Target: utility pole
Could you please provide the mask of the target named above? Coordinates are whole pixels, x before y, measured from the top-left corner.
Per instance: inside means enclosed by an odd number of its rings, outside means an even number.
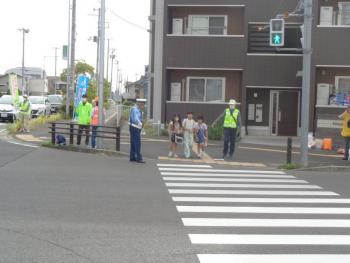
[[[105,0],[101,0],[100,15],[100,21],[99,25],[100,39],[99,68],[98,88],[99,96],[99,126],[104,126],[104,116],[103,112],[104,106],[104,81],[105,49],[105,13],[106,9],[105,4]],[[97,145],[100,150],[102,147],[102,142],[101,138],[98,138]]]
[[[71,39],[71,56],[70,69],[71,85],[70,89],[67,94],[67,100],[68,110],[67,115],[69,116],[70,96],[72,94],[74,99],[75,81],[75,53],[76,33],[76,0],[72,0],[72,20]],[[74,91],[71,93],[69,92]]]
[[[54,75],[56,78],[57,74],[57,59],[58,57],[57,52],[59,48],[58,47],[54,47],[55,51],[55,57],[54,55],[55,59]]]
[[[106,68],[107,73],[106,71],[107,76],[106,77],[107,81],[109,81],[109,66],[110,50],[110,39],[107,39],[107,70]]]
[[[18,30],[22,32],[22,88],[22,94],[24,94],[25,88],[25,34],[28,33],[29,33],[29,29],[22,28],[18,29]]]
[[[112,94],[113,80],[113,66],[114,60],[116,56],[115,53],[115,49],[112,49],[112,52],[110,56],[111,60],[111,74],[110,89],[110,94]]]
[[[68,40],[67,59],[67,66],[66,73],[67,77],[66,84],[66,105],[65,118],[68,119],[69,115],[69,110],[70,102],[69,98],[70,86],[71,81],[70,80],[70,57],[71,39],[71,0],[68,0],[69,7],[68,10]]]
[[[301,165],[305,167],[308,166],[308,139],[309,127],[310,105],[310,98],[311,76],[311,69],[312,47],[312,37],[313,7],[313,0],[304,0],[304,31],[303,42],[303,72],[302,95],[302,112],[301,116],[302,120],[301,127]]]
[[[99,51],[100,45],[100,28],[99,28],[101,16],[101,12],[100,8],[96,9],[93,10],[98,12],[98,23],[97,36],[93,37],[93,41],[96,43],[97,47],[96,64],[95,74],[96,84],[98,81],[99,63],[99,55],[100,49]]]

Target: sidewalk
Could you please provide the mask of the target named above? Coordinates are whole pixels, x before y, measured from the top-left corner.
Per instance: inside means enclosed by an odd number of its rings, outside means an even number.
[[[222,158],[222,146],[223,142],[217,141],[211,141],[206,151],[208,156],[203,160],[194,159],[188,160],[182,159],[183,153],[183,147],[179,146],[179,154],[180,158],[176,161],[193,162],[202,162],[243,166],[257,166],[261,165],[276,168],[281,165],[286,163],[286,158],[287,138],[279,137],[269,137],[265,136],[259,137],[251,137],[249,136],[242,139],[237,145],[234,159],[226,163],[218,160]],[[167,157],[169,150],[169,138],[164,136],[158,137],[142,135],[142,153],[145,159],[151,159],[174,160]],[[309,162],[311,167],[330,166],[341,166],[350,167],[350,162],[341,160],[342,156],[333,151],[310,150],[309,155]],[[50,136],[48,127],[43,127],[42,129],[33,131],[31,135],[18,135],[17,138],[24,141],[39,144],[45,141],[50,141]],[[124,124],[121,135],[121,152],[128,153],[130,148],[130,142],[128,126]],[[293,163],[298,163],[300,159],[300,151],[299,146],[300,142],[298,138],[293,138],[293,152],[292,159]],[[104,140],[104,144],[107,150],[114,150],[115,145],[114,140]],[[110,118],[109,125],[114,125],[114,119]]]

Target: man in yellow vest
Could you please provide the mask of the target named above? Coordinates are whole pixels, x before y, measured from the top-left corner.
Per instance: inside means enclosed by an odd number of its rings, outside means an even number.
[[[20,110],[19,114],[20,124],[20,132],[30,132],[29,123],[31,115],[31,105],[27,95],[24,94],[23,96],[23,100],[19,105]]]
[[[343,160],[349,160],[349,156],[350,140],[350,106],[348,106],[347,110],[343,111],[345,112],[338,117],[343,120],[343,127],[341,135],[344,137],[345,144],[344,147],[344,156]]]
[[[229,158],[232,160],[235,149],[235,144],[237,131],[239,128],[241,123],[240,122],[240,112],[236,107],[238,103],[233,99],[232,98],[229,102],[229,107],[225,110],[224,117],[224,142],[223,159],[227,158],[227,154],[229,154]]]

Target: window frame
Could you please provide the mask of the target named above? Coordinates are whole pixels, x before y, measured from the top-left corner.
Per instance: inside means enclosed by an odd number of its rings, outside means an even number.
[[[189,102],[211,103],[218,102],[225,102],[226,92],[226,77],[216,77],[192,76],[188,76],[186,82],[186,101]],[[202,101],[194,101],[190,100],[190,80],[192,80],[193,79],[198,79],[203,80],[203,78],[205,82],[204,91],[204,100]],[[222,81],[222,85],[221,100],[209,101],[207,101],[207,84],[208,80],[220,80]]]
[[[340,79],[345,79],[350,80],[350,76],[335,76],[335,89],[338,94],[339,90],[339,87]],[[349,92],[350,94],[350,91]]]
[[[188,28],[187,32],[191,35],[207,36],[227,36],[228,34],[228,15],[207,15],[203,14],[205,15],[189,15],[189,19]],[[208,28],[208,33],[206,34],[194,34],[192,33],[193,29],[193,19],[196,18],[208,18],[208,25],[207,30]],[[218,18],[224,18],[224,32],[222,35],[220,34],[211,34],[209,33],[210,29],[210,19],[211,17]]]

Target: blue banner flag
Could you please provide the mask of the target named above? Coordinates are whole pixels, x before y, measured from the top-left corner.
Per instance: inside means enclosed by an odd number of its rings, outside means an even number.
[[[82,99],[82,96],[85,94],[87,94],[90,78],[84,75],[81,75],[78,77],[77,84],[75,98],[75,102],[74,104],[75,108],[78,106]]]

